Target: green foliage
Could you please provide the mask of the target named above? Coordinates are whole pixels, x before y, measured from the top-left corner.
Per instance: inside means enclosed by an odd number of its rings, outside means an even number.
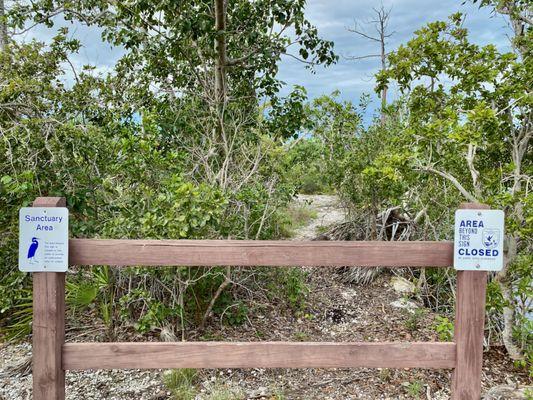
[[[448,318],[444,316],[438,315],[436,318],[436,322],[434,326],[435,330],[437,333],[440,341],[452,341],[454,332],[454,327],[453,323]]]
[[[418,399],[421,397],[424,386],[424,383],[418,380],[415,380],[415,381],[403,384],[406,388],[407,394],[413,398]]]
[[[181,1],[178,13],[174,2],[131,2],[39,0],[15,3],[5,19],[10,28],[21,28],[33,22],[53,27],[58,12],[67,20],[102,27],[103,39],[126,50],[110,75],[99,74],[89,65],[68,73],[69,56],[81,50],[80,44],[64,26],[49,43],[9,41],[0,55],[0,204],[0,329],[12,338],[25,336],[31,326],[31,277],[16,270],[17,211],[38,196],[66,196],[70,213],[71,236],[80,237],[191,239],[195,238],[269,239],[287,236],[287,226],[308,218],[304,212],[286,209],[297,191],[308,193],[338,192],[355,218],[365,217],[363,238],[378,239],[377,219],[384,210],[397,210],[397,227],[388,226],[379,238],[396,239],[389,231],[405,224],[413,228],[411,239],[436,240],[450,239],[453,213],[459,202],[477,200],[505,210],[509,266],[488,285],[489,328],[501,330],[503,309],[513,310],[513,337],[531,366],[531,328],[533,208],[531,181],[533,170],[530,141],[533,76],[531,26],[520,22],[513,41],[515,53],[502,53],[493,45],[480,46],[470,41],[460,13],[417,29],[412,39],[388,55],[388,67],[377,75],[377,93],[396,83],[403,96],[368,127],[361,122],[370,98],[364,95],[358,105],[339,100],[337,92],[306,102],[306,89],[296,86],[286,98],[279,98],[278,63],[293,41],[300,59],[325,66],[336,61],[332,42],[320,38],[315,27],[304,16],[305,1],[228,1],[226,30],[216,30],[211,0]],[[88,310],[96,311],[112,332],[116,322],[144,333],[160,331],[163,326],[184,330],[201,323],[210,303],[227,276],[222,268],[115,268],[102,266],[67,277],[67,302],[73,318]],[[230,281],[250,284],[250,292],[229,284],[215,301],[212,314],[228,325],[242,325],[250,311],[246,296],[261,284],[268,289],[268,297],[286,301],[295,312],[302,314],[309,289],[301,269],[258,271],[251,284],[247,269],[232,268]],[[419,275],[423,298],[441,313],[452,311],[454,279],[447,270],[430,269]],[[526,10],[527,2],[478,1],[508,15],[515,27]],[[214,66],[224,69],[224,96],[213,96]],[[435,327],[441,340],[450,340],[451,322],[440,316]],[[184,390],[175,396],[194,397],[193,384],[177,377],[174,385]],[[418,310],[407,317],[406,328],[417,330],[423,315]],[[212,44],[223,38],[227,53],[223,54]],[[284,27],[279,34],[271,34],[273,27]]]
[[[100,307],[113,301],[112,297],[113,289],[113,278],[109,267],[97,267],[91,269],[89,273],[85,274],[80,271],[76,275],[67,277],[66,288],[66,304],[75,313],[78,309],[82,309],[92,304],[97,298],[101,306]],[[107,311],[102,309],[104,313]]]
[[[65,70],[69,56],[81,48],[66,28],[58,28],[58,35],[48,44],[35,41],[23,45],[13,41],[0,56],[0,74],[2,79],[0,121],[2,132],[0,143],[0,200],[5,208],[0,215],[0,254],[5,262],[0,267],[0,326],[27,332],[32,308],[26,306],[31,296],[30,278],[16,270],[17,209],[41,195],[66,196],[70,214],[71,235],[75,237],[143,238],[205,238],[266,239],[284,236],[287,217],[283,210],[294,195],[294,184],[285,177],[283,138],[292,137],[304,122],[302,110],[305,91],[297,87],[285,100],[276,96],[279,85],[274,73],[290,37],[268,35],[268,24],[285,23],[293,28],[303,59],[327,65],[335,61],[332,43],[319,38],[317,30],[303,17],[304,2],[256,3],[233,1],[228,10],[228,24],[238,28],[225,32],[229,59],[238,60],[227,72],[229,100],[222,119],[212,108],[211,89],[197,71],[209,67],[216,57],[212,45],[216,35],[210,2],[182,4],[177,15],[171,4],[150,5],[140,2],[111,8],[108,2],[35,2],[30,4],[14,3],[7,20],[9,26],[21,28],[32,19],[51,27],[55,24],[50,15],[60,11],[66,20],[80,20],[102,26],[105,40],[124,46],[126,54],[110,75],[97,75],[91,65],[80,68],[70,83]],[[198,323],[221,282],[221,274],[204,269],[182,268],[160,270],[139,268],[119,269],[103,267],[67,279],[67,300],[73,316],[95,308],[112,333],[114,322],[131,325],[143,333],[167,325],[182,328]],[[216,302],[214,313],[230,324],[242,324],[249,309],[230,286]],[[158,23],[167,32],[164,36],[143,34],[147,25]],[[265,94],[269,95],[268,108],[262,110],[257,99]],[[250,272],[238,270],[242,280]],[[265,275],[267,282],[277,276]]]
[[[201,390],[197,388],[200,378],[198,371],[194,369],[178,369],[174,370],[166,370],[163,376],[164,384],[170,392],[172,400],[192,400],[196,399],[211,400],[235,400],[240,399],[244,400],[245,396],[239,389],[233,388],[223,384],[222,382],[216,381],[207,385]]]
[[[531,294],[526,287],[531,281],[523,277],[531,276],[532,262],[526,263],[519,269],[516,258],[531,253],[530,214],[531,195],[528,189],[532,169],[531,144],[531,115],[532,98],[530,89],[533,84],[531,49],[531,27],[516,32],[514,53],[501,53],[491,44],[483,46],[472,43],[462,23],[464,18],[461,14],[454,14],[446,21],[432,22],[416,31],[414,37],[388,56],[389,67],[377,75],[377,93],[395,82],[405,95],[406,107],[405,120],[398,130],[393,151],[409,170],[417,172],[403,175],[411,184],[408,192],[416,193],[415,202],[409,202],[425,213],[425,223],[433,226],[434,238],[439,239],[437,231],[445,226],[451,226],[452,214],[447,210],[456,208],[458,203],[465,200],[483,202],[506,211],[506,239],[509,263],[489,287],[487,302],[491,328],[521,331],[525,321],[515,311],[520,308],[518,304]],[[482,3],[515,18],[526,9],[521,2],[510,2],[503,8],[491,1]],[[526,350],[518,332],[515,336],[519,348]],[[509,351],[512,347],[508,339],[504,338]],[[451,234],[443,229],[443,238]],[[503,314],[503,322],[501,318],[503,309],[512,310]]]
[[[498,314],[502,312],[503,308],[505,305],[505,301],[501,293],[498,283],[494,281],[490,281],[487,286],[487,294],[486,309],[490,316],[491,315]]]
[[[26,298],[18,298],[14,305],[5,311],[9,311],[9,325],[2,330],[2,332],[5,336],[7,340],[17,340],[23,338],[31,333],[32,329],[33,297],[28,297]]]
[[[287,398],[283,390],[284,389],[275,389],[273,395],[272,400],[286,400]]]
[[[119,298],[120,311],[120,315],[123,320],[127,322],[132,320],[136,321],[134,327],[138,332],[143,333],[151,331],[164,325],[165,320],[176,317],[180,314],[179,308],[174,307],[170,308],[162,302],[154,298],[148,291],[140,289],[134,289]]]
[[[210,62],[218,57],[213,45],[217,38],[223,37],[226,43],[228,68],[228,84],[235,97],[249,96],[254,91],[259,98],[264,95],[271,96],[277,93],[282,84],[276,77],[281,56],[287,54],[289,45],[305,61],[315,64],[331,65],[338,58],[333,52],[333,43],[319,37],[317,29],[304,17],[305,0],[287,2],[282,0],[253,2],[238,0],[227,2],[227,30],[216,31],[212,0],[190,0],[180,2],[178,13],[174,2],[149,2],[137,0],[125,4],[121,3],[112,4],[104,0],[88,0],[73,2],[57,0],[40,0],[27,4],[18,2],[11,11],[11,24],[21,29],[28,20],[53,26],[57,10],[62,10],[65,20],[100,26],[103,30],[102,38],[111,44],[124,47],[128,53],[120,61],[118,66],[121,78],[131,83],[134,90],[124,93],[125,101],[142,99],[146,102],[155,96],[149,85],[161,84],[172,89],[166,92],[166,96],[173,97],[178,92],[189,92],[200,88],[207,91],[207,77],[197,72],[205,68],[210,68]],[[271,34],[274,26],[286,27],[277,34]],[[286,131],[291,137],[295,131]]]
[[[306,274],[300,268],[291,268],[285,272],[282,280],[281,281],[284,298],[288,299],[289,304],[294,311],[302,311],[305,306],[305,299],[310,290],[306,283]]]
[[[293,336],[294,340],[297,341],[302,342],[309,341],[310,336],[307,333],[303,332],[295,332]]]
[[[518,257],[511,269],[513,294],[516,301],[514,310],[517,322],[513,330],[513,336],[515,340],[524,351],[524,359],[522,362],[522,366],[528,369],[531,376],[533,376],[533,279],[533,275],[531,271],[533,263],[533,254],[525,254]]]
[[[93,302],[97,295],[98,291],[98,287],[89,282],[84,282],[76,283],[68,282],[66,290],[67,290],[67,296],[66,301],[68,305],[74,308],[82,308],[87,306]]]
[[[244,302],[240,301],[235,302],[230,296],[221,296],[217,302],[216,306],[213,309],[214,313],[221,316],[222,321],[226,324],[230,326],[237,326],[241,325],[246,321],[249,310],[248,306]]]
[[[487,199],[509,191],[498,183],[507,181],[498,174],[515,163],[508,138],[518,133],[509,121],[509,114],[515,118],[518,125],[527,121],[527,110],[531,100],[526,91],[531,84],[530,61],[521,61],[512,53],[499,53],[492,44],[482,47],[469,42],[468,33],[462,26],[462,16],[457,14],[450,17],[450,22],[433,22],[415,32],[415,37],[389,56],[390,68],[378,74],[376,91],[380,91],[392,81],[396,81],[402,91],[409,91],[408,102],[408,124],[400,135],[398,144],[409,148],[410,152],[407,159],[412,167],[422,171],[434,173],[442,177],[452,176],[460,182],[461,186],[480,200]],[[449,78],[451,84],[447,87],[441,82],[443,76]],[[472,162],[468,168],[464,168],[469,156]],[[522,168],[527,169],[529,164],[523,160]],[[495,162],[502,170],[494,170]],[[514,195],[519,197],[524,194],[515,191]],[[433,154],[440,155],[436,160]]]
[[[297,188],[299,193],[306,194],[316,194],[327,193],[331,191],[330,183],[328,177],[324,160],[324,145],[314,137],[307,138],[303,137],[293,142],[289,142],[286,161],[288,170],[288,174],[287,178]]]
[[[263,183],[282,172],[276,165],[282,144],[266,138],[256,142],[262,153],[257,170],[235,167],[234,171],[255,178],[249,182],[239,182],[238,190],[231,190],[195,172],[185,146],[189,143],[177,141],[166,119],[165,107],[143,111],[141,120],[125,108],[113,78],[93,77],[89,68],[78,74],[76,82],[68,86],[61,80],[69,52],[77,50],[77,42],[68,40],[63,30],[48,47],[41,43],[11,44],[8,52],[0,53],[0,73],[3,81],[10,83],[0,89],[1,102],[15,105],[3,107],[0,113],[1,136],[0,141],[0,200],[2,204],[0,240],[0,255],[4,261],[0,266],[0,329],[7,329],[9,337],[20,337],[29,332],[31,317],[31,281],[29,275],[18,272],[16,258],[18,209],[31,203],[39,195],[65,195],[70,212],[71,235],[76,237],[147,238],[171,238],[248,237],[268,238],[280,235],[280,221],[285,218],[279,210],[292,198],[292,188],[280,178],[268,187]],[[89,274],[70,276],[67,283],[67,300],[73,315],[79,315],[88,306],[94,306],[110,330],[116,321],[133,325],[143,333],[170,323],[179,326],[197,322],[217,287],[212,274],[199,274],[191,269],[114,269],[101,266]],[[195,299],[195,290],[201,287],[201,280],[211,289],[201,293],[199,302],[183,307],[175,303],[182,289]],[[194,115],[205,111],[189,101],[188,115],[178,114],[178,121],[189,136],[195,127],[187,125]],[[241,323],[246,313],[244,305],[232,297],[236,305],[230,308],[232,323]],[[183,289],[175,283],[180,276],[196,282]],[[126,85],[122,90],[134,90]],[[28,105],[20,109],[19,103]]]
[[[309,169],[315,181],[322,183],[327,188],[335,188],[356,215],[368,215],[369,225],[374,224],[373,220],[381,210],[394,206],[412,196],[408,189],[414,177],[409,167],[409,149],[401,150],[399,133],[403,123],[399,106],[391,107],[387,118],[366,128],[362,124],[362,116],[368,104],[368,96],[363,96],[357,108],[352,103],[337,101],[338,92],[330,96],[323,96],[314,100],[308,107],[309,123],[314,136],[302,142],[301,148],[311,154],[317,154],[315,164],[305,164],[303,168]],[[375,228],[370,227],[372,233],[369,238],[376,238]],[[302,173],[296,168],[296,174]]]

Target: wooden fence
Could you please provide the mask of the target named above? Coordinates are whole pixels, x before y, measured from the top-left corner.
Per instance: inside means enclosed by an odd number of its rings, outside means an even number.
[[[479,399],[481,390],[481,376],[487,272],[481,271],[457,271],[455,334],[454,342],[348,342],[342,343],[306,342],[209,342],[147,343],[65,343],[65,273],[47,272],[33,273],[33,391],[35,400],[63,400],[65,396],[65,370],[148,368],[308,368],[374,367],[389,368],[434,368],[453,369],[452,398],[464,400]],[[323,267],[340,266],[431,267],[446,268],[453,264],[453,242],[362,242],[179,240],[114,240],[70,239],[69,244],[69,265],[162,266],[217,266],[224,265],[281,267],[286,266],[310,266]],[[36,198],[33,205],[40,207],[65,207],[65,198]],[[488,208],[482,204],[463,204],[461,208]]]

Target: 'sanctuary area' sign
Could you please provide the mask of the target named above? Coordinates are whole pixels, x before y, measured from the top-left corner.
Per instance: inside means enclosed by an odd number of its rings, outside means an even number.
[[[68,209],[59,207],[26,207],[19,210],[19,270],[26,272],[63,272],[67,271],[68,265]]]

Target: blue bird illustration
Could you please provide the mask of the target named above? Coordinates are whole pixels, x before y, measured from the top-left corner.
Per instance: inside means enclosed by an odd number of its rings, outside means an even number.
[[[34,258],[39,245],[38,238],[34,237],[32,239],[32,243],[29,248],[27,258],[32,262],[36,259]]]

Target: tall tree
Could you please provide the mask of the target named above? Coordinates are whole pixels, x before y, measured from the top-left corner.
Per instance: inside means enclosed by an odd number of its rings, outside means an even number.
[[[246,142],[250,151],[255,155],[260,130],[254,129],[261,119],[257,117],[261,99],[270,99],[274,107],[278,108],[290,103],[278,101],[277,94],[282,84],[276,77],[281,56],[292,56],[307,62],[310,67],[318,64],[329,65],[337,60],[332,42],[321,39],[316,28],[304,17],[305,1],[263,0],[251,2],[246,0],[190,0],[179,2],[84,0],[80,2],[40,0],[21,4],[10,13],[21,30],[29,17],[36,23],[54,24],[54,16],[60,14],[66,19],[100,26],[107,41],[125,48],[126,54],[117,65],[117,86],[129,89],[117,94],[116,101],[131,109],[131,114],[141,114],[147,111],[159,114],[165,121],[164,141],[169,145],[173,143],[193,155],[193,170],[224,188],[242,186],[241,178],[235,179],[228,176],[230,166],[238,160],[250,160],[248,167],[231,168],[232,172],[240,171],[244,174],[250,168],[257,168],[257,155],[250,157],[239,152]],[[196,119],[185,116],[183,110],[195,107]],[[271,132],[277,134],[284,131],[277,129]],[[183,129],[185,122],[191,129]],[[176,123],[183,124],[178,130]]]
[[[206,97],[213,98],[215,84],[231,92],[231,98],[250,95],[249,88],[256,90],[256,95],[275,95],[281,84],[276,78],[279,60],[284,55],[291,55],[313,64],[328,65],[336,61],[332,42],[321,39],[317,30],[304,16],[305,0],[291,1],[199,0],[152,2],[138,0],[127,2],[100,0],[84,0],[79,2],[41,0],[19,4],[10,12],[21,29],[29,18],[36,22],[52,25],[54,17],[60,14],[67,20],[76,20],[82,23],[96,24],[104,28],[104,39],[126,48],[130,62],[135,57],[136,65],[157,82],[176,92],[203,89]],[[294,48],[298,56],[290,52]]]

